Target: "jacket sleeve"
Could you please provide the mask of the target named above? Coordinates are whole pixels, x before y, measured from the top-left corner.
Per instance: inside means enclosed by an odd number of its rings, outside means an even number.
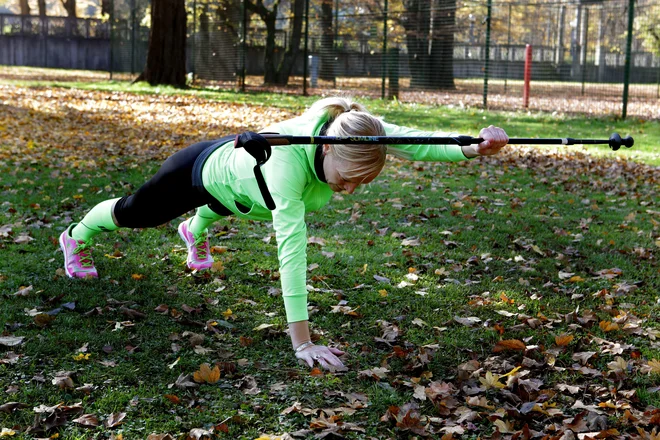
[[[305,220],[305,207],[302,197],[307,177],[302,167],[296,167],[296,161],[287,160],[274,154],[269,163],[276,170],[268,182],[269,189],[277,208],[272,211],[273,225],[277,242],[280,278],[284,303],[288,322],[304,321],[308,319],[307,304],[306,275],[307,261],[306,257],[307,235]]]
[[[460,146],[451,144],[447,145],[407,145],[389,145],[387,150],[396,156],[409,160],[418,161],[432,161],[455,162],[469,159],[464,155]],[[382,121],[387,136],[415,136],[438,137],[445,137],[456,136],[459,134],[453,133],[435,132],[425,131],[403,126],[399,126]]]

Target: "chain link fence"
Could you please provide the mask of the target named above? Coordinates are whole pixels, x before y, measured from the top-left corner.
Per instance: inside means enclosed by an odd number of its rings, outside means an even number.
[[[265,90],[299,94],[324,94],[343,93],[405,101],[508,110],[525,110],[590,114],[631,115],[642,118],[660,118],[660,4],[653,0],[584,0],[580,2],[508,2],[481,0],[353,0],[288,0],[259,9],[242,0],[187,0],[188,19],[187,68],[190,80],[201,86],[247,90]],[[110,14],[102,20],[0,15],[0,63],[103,70],[136,74],[144,69],[149,35],[149,0],[113,0]],[[526,86],[526,65],[530,80]]]

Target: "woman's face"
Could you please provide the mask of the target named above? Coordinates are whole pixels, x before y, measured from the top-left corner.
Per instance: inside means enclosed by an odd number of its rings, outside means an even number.
[[[344,171],[347,164],[344,163],[333,154],[329,153],[328,145],[324,145],[324,151],[326,154],[324,158],[323,167],[327,183],[334,192],[340,192],[345,191],[351,195],[360,184],[367,184],[373,181],[378,175],[380,170],[376,171],[369,175],[356,178],[344,178]]]

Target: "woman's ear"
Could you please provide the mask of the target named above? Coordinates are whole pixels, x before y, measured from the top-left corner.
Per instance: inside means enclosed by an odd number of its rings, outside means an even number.
[[[323,148],[323,154],[324,156],[330,153],[330,148],[331,148],[329,144],[324,144],[322,148]]]

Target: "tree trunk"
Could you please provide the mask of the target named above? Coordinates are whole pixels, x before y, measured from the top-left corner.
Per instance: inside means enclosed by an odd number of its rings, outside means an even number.
[[[320,48],[321,52],[320,56],[321,62],[319,77],[324,80],[334,81],[336,74],[336,65],[334,45],[333,8],[333,0],[322,0],[321,9],[321,25],[322,31]]]
[[[153,0],[151,4],[151,27],[146,66],[144,71],[135,81],[147,80],[151,85],[164,84],[180,87],[185,87],[186,73],[186,58],[185,54],[186,36],[186,23],[187,17],[185,9],[185,0]]]
[[[276,22],[279,2],[274,2],[271,11],[263,4],[263,0],[256,0],[256,2],[246,1],[246,6],[250,12],[258,14],[265,24],[267,33],[264,60],[264,83],[272,85],[286,85],[290,76],[297,56],[299,52],[299,48],[302,35],[302,27],[305,3],[305,0],[295,0],[292,6],[294,15],[288,44],[288,48],[283,57],[282,61],[277,66],[276,51]]]
[[[19,0],[20,12],[21,15],[30,15],[31,10],[28,0]]]
[[[77,17],[76,6],[76,0],[62,0],[62,3],[66,11],[69,18],[75,18]]]
[[[276,79],[276,85],[287,85],[290,76],[293,70],[297,56],[300,51],[300,44],[302,37],[302,29],[305,5],[305,0],[294,0],[293,9],[294,14],[291,29],[291,36],[289,41],[288,48],[277,70]]]
[[[101,14],[105,16],[107,15],[107,16],[111,15],[112,0],[101,0]]]
[[[406,0],[404,4],[406,12],[402,23],[406,31],[406,37],[411,75],[411,88],[436,89],[454,89],[453,66],[453,53],[456,5],[456,0],[439,0],[432,2],[421,0]],[[435,4],[435,8],[430,7]]]
[[[440,0],[436,3],[438,7],[433,15],[432,25],[433,27],[430,56],[430,68],[433,73],[430,77],[430,87],[434,89],[455,89],[453,70],[454,35],[456,31],[456,0]]]
[[[39,15],[40,17],[44,17],[47,15],[47,11],[46,0],[38,0],[38,5]]]

